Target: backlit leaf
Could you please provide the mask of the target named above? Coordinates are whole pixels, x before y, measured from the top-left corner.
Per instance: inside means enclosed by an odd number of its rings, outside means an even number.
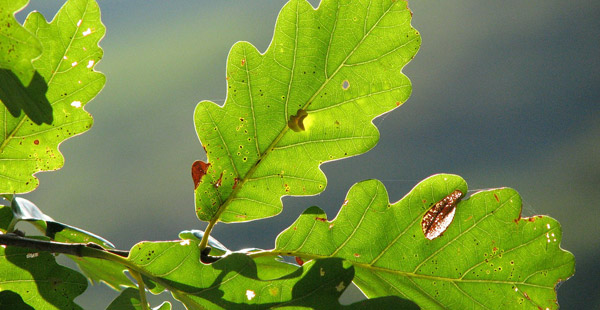
[[[0,106],[0,193],[21,193],[31,191],[37,187],[39,180],[32,175],[38,172],[60,169],[65,161],[58,149],[59,142],[88,130],[92,126],[93,118],[82,108],[104,87],[105,77],[93,68],[102,56],[102,51],[98,45],[99,40],[103,37],[105,29],[100,20],[100,12],[95,0],[69,0],[60,10],[51,23],[47,23],[40,13],[34,12],[29,15],[24,26],[30,32],[36,35],[42,46],[42,55],[32,63],[43,82],[39,87],[46,86],[45,96],[52,109],[52,123],[38,125],[30,118],[22,114],[15,118],[4,106]]]
[[[235,253],[225,257],[212,264],[207,265],[200,262],[198,246],[199,241],[194,238],[175,241],[159,242],[142,242],[133,247],[128,258],[131,263],[137,265],[141,273],[151,280],[157,282],[167,289],[189,309],[265,309],[275,307],[302,307],[326,309],[346,309],[339,304],[338,299],[353,279],[354,268],[342,260],[334,258],[310,262],[299,268],[295,267],[291,273],[279,278],[273,278],[273,273],[268,264],[259,267],[249,256],[239,253]],[[397,297],[385,297],[361,302],[347,307],[351,309],[368,309],[369,305],[382,305],[388,307],[405,303]]]
[[[82,309],[73,300],[87,289],[87,280],[79,273],[56,263],[54,256],[46,252],[37,252],[30,249],[1,246],[0,251],[0,282],[1,298],[10,297],[13,304],[24,308],[6,308],[10,309],[28,309],[27,305],[33,309]],[[24,303],[20,303],[14,294],[19,295]],[[0,305],[4,306],[2,301]]]
[[[363,153],[372,148],[378,142],[379,132],[371,121],[376,117],[392,110],[407,100],[411,92],[411,83],[401,70],[414,56],[420,45],[420,34],[410,25],[411,13],[404,1],[382,0],[372,1],[324,0],[316,10],[306,0],[290,0],[279,14],[272,42],[264,55],[248,42],[239,42],[233,46],[229,54],[226,72],[227,98],[223,107],[209,101],[199,102],[195,112],[196,131],[208,155],[207,170],[194,174],[202,178],[196,181],[196,209],[199,219],[206,221],[218,219],[225,222],[247,221],[272,216],[282,211],[281,197],[288,195],[314,195],[324,190],[327,180],[319,167],[322,163]]]
[[[10,70],[18,79],[23,85],[27,86],[33,77],[35,70],[32,64],[32,60],[40,55],[42,51],[42,47],[38,39],[31,33],[20,25],[14,16],[15,12],[19,11],[25,7],[29,1],[27,0],[0,0],[0,68]],[[5,83],[0,83],[0,89],[3,91],[10,91],[5,88]]]
[[[276,252],[308,259],[335,257],[344,258],[353,264],[356,270],[355,284],[369,297],[396,295],[415,301],[423,309],[539,309],[558,309],[555,287],[574,273],[574,256],[560,248],[561,230],[558,222],[546,216],[520,218],[521,199],[517,192],[508,188],[488,190],[477,193],[457,204],[454,220],[442,235],[432,240],[426,239],[420,222],[431,206],[455,191],[467,192],[467,185],[462,178],[452,175],[435,175],[421,182],[408,194],[398,202],[390,205],[384,185],[376,180],[363,181],[352,187],[338,215],[330,223],[322,210],[316,207],[308,208],[293,225],[278,236],[276,243]]]

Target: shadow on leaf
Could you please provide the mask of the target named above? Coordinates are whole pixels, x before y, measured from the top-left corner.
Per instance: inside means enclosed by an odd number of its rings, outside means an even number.
[[[75,308],[74,298],[82,294],[87,289],[87,281],[83,275],[69,268],[57,264],[53,255],[47,252],[34,252],[30,249],[11,247],[7,247],[4,252],[6,262],[12,264],[12,266],[4,266],[11,269],[11,278],[7,278],[2,280],[15,283],[21,283],[17,286],[24,291],[21,292],[25,300],[32,301],[35,309],[51,305],[58,309]],[[20,309],[18,308],[8,308],[11,309]]]
[[[34,310],[34,308],[29,305],[25,303],[20,295],[10,290],[0,291],[0,309],[4,309],[25,310]]]
[[[42,76],[36,71],[29,85],[25,87],[19,79],[11,70],[5,69],[0,69],[0,101],[2,101],[12,116],[16,118],[20,116],[22,111],[35,123],[39,125],[43,123],[50,124],[53,122],[52,106],[46,97],[46,93],[48,88],[46,82]]]
[[[239,254],[233,254],[213,264],[213,268],[220,271],[212,283],[206,287],[202,288],[167,280],[165,284],[180,291],[174,293],[175,298],[194,308],[194,306],[207,306],[206,301],[226,309],[263,309],[286,306],[297,306],[315,309],[371,309],[378,307],[389,309],[420,309],[413,303],[395,296],[389,296],[360,301],[350,305],[343,305],[339,304],[339,298],[350,284],[354,276],[354,267],[337,258],[320,259],[306,264],[290,274],[281,278],[267,281],[263,280],[254,261],[245,255]],[[279,298],[288,294],[280,291],[291,287],[291,297]]]

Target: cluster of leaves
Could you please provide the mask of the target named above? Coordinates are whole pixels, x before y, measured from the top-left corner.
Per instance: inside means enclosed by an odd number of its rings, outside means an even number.
[[[0,192],[9,203],[0,207],[0,283],[0,308],[79,309],[73,300],[86,289],[88,281],[100,281],[121,292],[107,309],[148,309],[145,291],[156,294],[167,290],[189,309],[337,308],[452,309],[528,308],[557,309],[555,286],[573,274],[574,256],[560,248],[561,228],[557,221],[545,216],[520,218],[521,201],[517,192],[508,188],[486,190],[448,206],[440,215],[448,220],[436,234],[424,236],[424,215],[454,192],[467,193],[467,183],[457,175],[437,174],[422,181],[401,200],[390,204],[384,184],[374,179],[354,184],[335,219],[330,221],[319,207],[308,208],[292,225],[277,237],[274,249],[231,251],[209,235],[216,223],[256,220],[276,215],[281,211],[283,195],[316,195],[325,189],[327,179],[319,167],[322,163],[364,153],[377,143],[379,134],[371,120],[401,105],[410,96],[411,82],[400,71],[414,57],[420,45],[420,35],[411,25],[411,14],[405,2],[392,0],[364,1],[323,0],[317,10],[304,0],[290,0],[279,14],[272,43],[264,54],[245,41],[235,44],[229,54],[226,73],[228,92],[224,106],[205,101],[199,103],[193,117],[199,138],[206,151],[208,162],[196,161],[192,166],[198,219],[208,222],[206,231],[183,231],[177,241],[141,242],[128,251],[117,251],[109,241],[86,231],[53,220],[32,203],[13,195],[37,188],[36,172],[61,168],[63,160],[58,143],[91,127],[92,118],[83,108],[104,86],[104,76],[93,68],[103,55],[98,43],[105,32],[95,0],[68,0],[49,24],[41,14],[32,12],[21,26],[13,15],[27,4],[27,0],[0,0],[0,123]],[[370,298],[345,307],[339,303],[339,297],[352,282]],[[42,236],[22,237],[14,227],[19,221],[28,221],[42,232]],[[67,254],[85,275],[57,264],[50,252]],[[286,263],[281,256],[296,256],[298,264]],[[157,308],[171,309],[167,301]]]

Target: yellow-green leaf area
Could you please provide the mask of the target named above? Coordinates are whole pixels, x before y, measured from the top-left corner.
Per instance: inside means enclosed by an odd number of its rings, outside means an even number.
[[[412,300],[425,309],[557,309],[556,285],[570,277],[574,271],[574,256],[560,248],[561,230],[559,223],[548,216],[521,218],[521,198],[515,190],[508,188],[485,190],[463,199],[457,205],[453,221],[439,237],[430,240],[425,237],[421,223],[424,215],[434,204],[456,190],[467,193],[467,185],[463,179],[454,175],[435,175],[421,182],[398,202],[390,204],[386,190],[381,182],[374,180],[360,182],[351,188],[338,215],[331,222],[320,208],[314,207],[307,209],[293,225],[279,235],[276,242],[276,253],[286,253],[310,259],[337,257],[350,261],[356,268],[355,284],[369,297],[395,295]]]
[[[28,192],[36,188],[39,182],[34,174],[41,171],[57,170],[63,166],[64,159],[57,146],[63,141],[88,130],[92,125],[93,119],[84,109],[85,105],[99,93],[105,82],[105,76],[93,69],[102,56],[102,51],[98,43],[106,31],[100,20],[100,13],[97,3],[92,0],[69,0],[59,11],[50,24],[40,13],[34,12],[27,17],[24,27],[38,38],[42,46],[42,55],[32,62],[37,74],[41,80],[39,85],[27,95],[47,100],[52,110],[51,122],[39,124],[26,115],[13,116],[4,106],[0,107],[0,193],[19,193]]]
[[[319,168],[322,163],[363,153],[372,148],[378,141],[379,133],[372,121],[375,117],[392,110],[406,101],[411,92],[410,80],[400,71],[414,56],[420,45],[420,35],[411,25],[411,12],[403,1],[368,1],[324,0],[316,10],[306,0],[291,0],[284,6],[278,17],[272,41],[266,52],[261,53],[248,42],[240,42],[234,45],[229,53],[226,70],[227,98],[223,107],[209,101],[199,102],[195,112],[195,123],[198,136],[207,153],[210,166],[196,188],[196,209],[199,219],[206,221],[218,219],[225,222],[248,221],[276,215],[282,210],[281,197],[289,195],[313,195],[323,191],[326,185],[326,177]]]
[[[24,8],[29,1],[27,0],[0,0],[0,70],[5,69],[12,71],[22,84],[28,85],[33,77],[35,69],[32,64],[32,60],[40,55],[42,47],[38,39],[31,33],[18,23],[14,16],[14,13]],[[4,92],[4,87],[0,86]]]

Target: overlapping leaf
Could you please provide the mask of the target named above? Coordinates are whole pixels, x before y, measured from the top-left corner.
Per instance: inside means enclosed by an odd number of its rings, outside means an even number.
[[[278,268],[271,269],[268,263],[262,269],[247,255],[234,253],[210,265],[201,264],[198,248],[198,241],[194,239],[184,239],[179,241],[161,242],[143,242],[133,246],[128,259],[145,276],[168,290],[189,309],[264,309],[276,307],[307,307],[329,309],[343,308],[337,300],[351,282],[354,274],[354,269],[343,261],[335,258],[311,262],[278,279],[273,277],[282,271]],[[368,309],[369,305],[387,306],[406,305],[409,309],[410,304],[398,298],[386,297],[361,302],[347,307],[353,309],[363,308]]]
[[[422,218],[432,205],[457,189],[466,194],[467,186],[463,179],[452,175],[435,175],[421,182],[399,202],[390,205],[384,185],[375,180],[364,181],[352,187],[337,217],[330,223],[321,209],[313,207],[305,211],[297,221],[277,238],[275,250],[279,253],[314,258],[340,257],[350,261],[356,268],[355,282],[368,297],[392,295],[402,296],[414,301],[424,309],[557,309],[555,286],[570,277],[574,271],[574,256],[560,248],[561,228],[554,219],[544,216],[520,218],[521,200],[517,192],[508,188],[489,190],[477,193],[459,203],[454,220],[444,234],[432,240],[426,239],[421,226]]]
[[[81,309],[73,300],[87,289],[87,280],[80,274],[70,269],[57,264],[53,255],[46,252],[37,252],[33,250],[15,247],[0,247],[0,282],[1,298],[11,297],[11,306],[18,306],[23,308],[10,308],[14,309],[28,309],[27,305],[33,309]]]
[[[102,56],[102,51],[98,45],[99,40],[103,37],[105,29],[100,20],[100,13],[97,3],[92,0],[69,0],[61,9],[51,23],[47,23],[40,13],[35,12],[29,15],[24,25],[27,30],[37,36],[42,46],[42,55],[32,63],[41,80],[41,85],[36,84],[36,88],[32,90],[37,97],[40,91],[51,106],[52,112],[52,123],[38,125],[25,114],[14,118],[4,105],[0,107],[0,193],[19,193],[31,191],[37,187],[38,180],[32,175],[40,171],[54,170],[62,167],[64,159],[58,149],[58,144],[68,138],[88,130],[92,126],[93,119],[83,108],[101,89],[106,81],[103,75],[93,69]]]
[[[36,205],[29,201],[19,197],[15,197],[12,202],[11,206],[12,216],[11,220],[5,222],[10,222],[12,227],[19,221],[26,221],[31,223],[53,241],[69,243],[87,243],[92,242],[107,249],[114,249],[114,246],[107,240],[88,231],[62,223],[56,221],[42,212]],[[82,271],[92,282],[97,281],[102,281],[118,291],[121,286],[133,286],[133,284],[124,273],[125,267],[115,262],[96,258],[71,256],[67,255],[70,259],[74,260]],[[0,219],[2,219],[1,214],[6,213],[2,210],[9,207],[4,207],[0,212]],[[0,229],[6,231],[7,227],[0,226]]]
[[[265,53],[261,54],[248,42],[240,42],[234,45],[229,55],[226,72],[227,86],[227,98],[223,107],[208,101],[199,102],[195,112],[196,131],[208,155],[209,164],[194,165],[194,178],[196,182],[196,208],[199,219],[209,221],[218,219],[226,222],[245,221],[276,215],[281,211],[281,197],[285,195],[312,195],[320,192],[326,187],[326,179],[319,166],[324,162],[364,153],[377,143],[379,134],[371,120],[397,107],[410,96],[411,82],[400,71],[412,58],[420,46],[420,35],[410,26],[411,14],[404,1],[383,0],[371,1],[324,0],[316,11],[306,0],[290,0],[280,12],[275,29],[273,40]]]

